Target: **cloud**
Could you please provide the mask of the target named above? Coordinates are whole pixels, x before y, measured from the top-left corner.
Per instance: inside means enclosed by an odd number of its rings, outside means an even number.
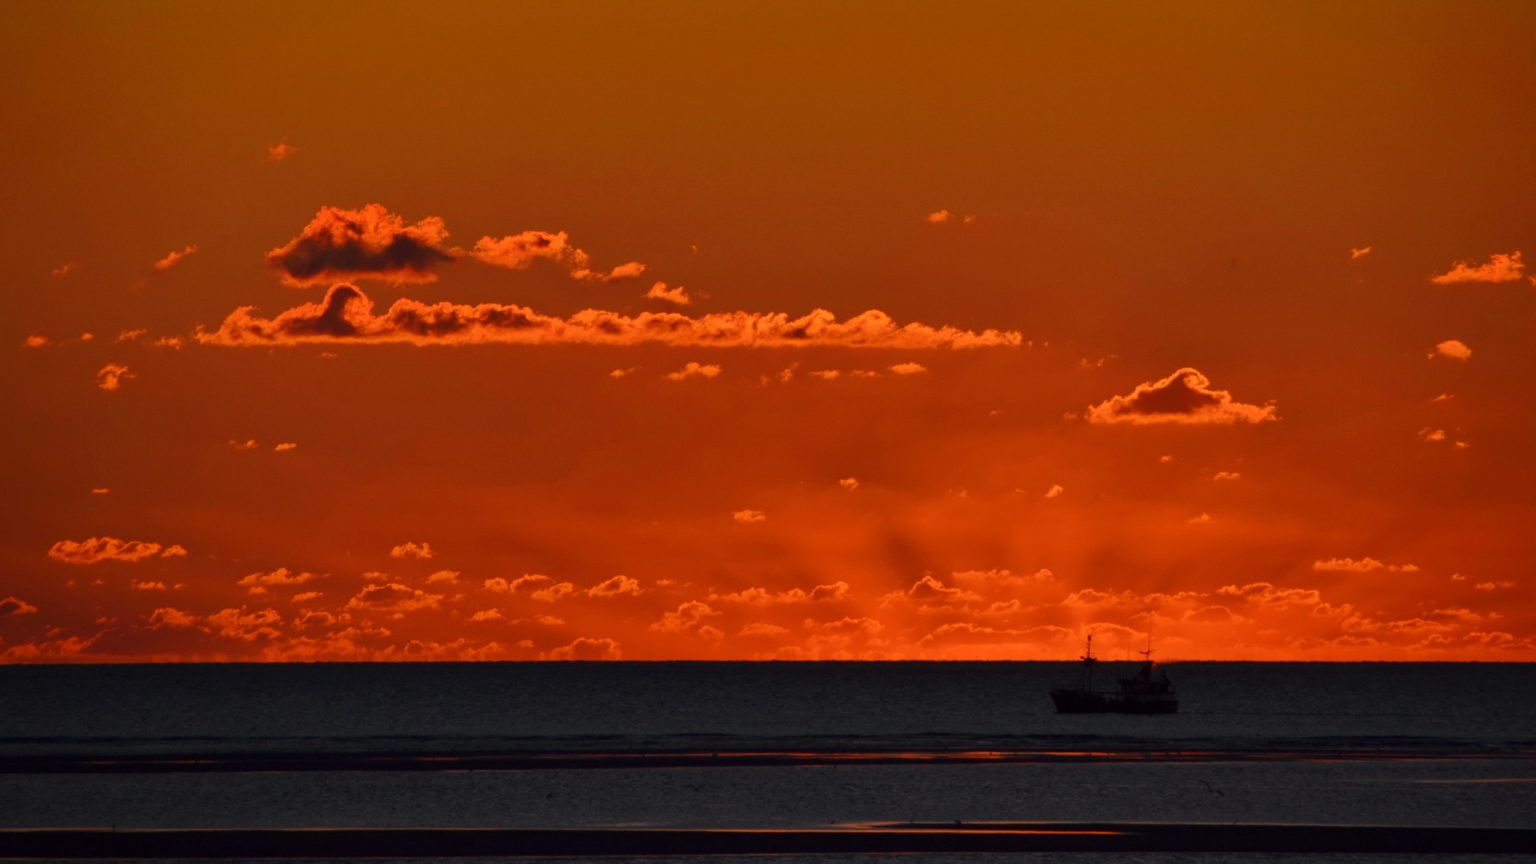
[[[163,607],[155,609],[149,618],[150,629],[157,629],[164,627],[175,629],[183,629],[195,626],[198,620],[197,616],[173,607]]]
[[[1470,358],[1472,351],[1468,346],[1458,340],[1453,339],[1440,342],[1434,348],[1427,356],[1430,360],[1440,357],[1464,361]]]
[[[110,494],[110,488],[106,487],[91,488],[90,493],[94,495],[103,495]]]
[[[1203,512],[1198,515],[1190,518],[1186,520],[1186,524],[1194,525],[1207,524],[1212,521],[1212,517],[1207,512]]]
[[[978,332],[914,323],[899,326],[887,314],[873,309],[843,321],[821,309],[794,319],[782,313],[714,313],[693,317],[674,312],[647,312],[631,316],[590,308],[565,318],[544,315],[526,307],[501,304],[468,305],[396,300],[384,314],[374,314],[372,301],[355,285],[333,285],[322,302],[301,304],[266,320],[252,315],[253,307],[239,307],[213,332],[200,329],[196,338],[205,345],[260,346],[324,343],[455,345],[498,343],[525,344],[591,344],[628,345],[650,343],[684,346],[771,347],[835,346],[865,348],[952,349],[1022,345],[1019,332],[990,330]]]
[[[68,262],[50,270],[51,277],[61,277],[66,275],[73,271],[77,266],[75,262]]]
[[[0,617],[7,616],[16,616],[37,613],[37,607],[14,596],[8,596],[0,600]]]
[[[1513,589],[1517,584],[1511,580],[1502,580],[1495,582],[1493,581],[1478,583],[1473,586],[1475,590],[1489,592],[1502,589]]]
[[[1320,592],[1313,589],[1287,589],[1279,588],[1268,582],[1256,582],[1241,586],[1231,585],[1223,586],[1217,590],[1216,595],[1235,597],[1263,606],[1316,606],[1322,602]]]
[[[443,583],[456,584],[461,571],[444,570],[440,570],[429,575],[426,580],[428,584]]]
[[[1391,565],[1370,557],[1366,557],[1357,560],[1350,558],[1334,558],[1313,561],[1312,570],[1322,572],[1347,572],[1364,573],[1382,570],[1395,573],[1400,572],[1412,573],[1417,572],[1421,569],[1414,564]]]
[[[665,282],[657,281],[651,287],[644,296],[647,299],[657,300],[679,306],[687,306],[692,304],[692,300],[681,285],[669,288]]]
[[[470,616],[469,620],[473,622],[479,622],[501,620],[505,617],[500,609],[492,608],[476,611]]]
[[[249,574],[236,582],[237,586],[246,587],[249,594],[265,594],[268,586],[296,585],[303,584],[317,578],[314,574],[307,572],[294,573],[287,568],[279,568],[269,573],[257,572]]]
[[[1185,367],[1158,381],[1139,384],[1129,395],[1113,397],[1087,409],[1086,416],[1090,423],[1108,424],[1123,423],[1137,425],[1162,424],[1221,424],[1254,423],[1278,420],[1274,404],[1260,406],[1235,402],[1228,391],[1211,389],[1209,378],[1195,368]]]
[[[267,147],[268,161],[283,161],[298,152],[298,148],[287,143],[286,139],[277,144]]]
[[[837,480],[839,487],[847,491],[853,491],[858,489],[860,485],[860,481],[855,477],[848,477]]]
[[[1369,245],[1364,247],[1354,248],[1350,248],[1350,255],[1352,260],[1361,258],[1371,253],[1373,248]]]
[[[359,610],[401,613],[426,608],[437,608],[444,595],[433,594],[398,583],[371,583],[349,600],[345,607],[348,610]]]
[[[411,225],[379,204],[372,203],[355,210],[324,206],[294,240],[267,253],[266,261],[281,271],[284,281],[295,286],[311,286],[336,278],[376,279],[394,282],[424,282],[436,280],[431,268],[454,259],[446,244],[448,233],[441,218],[429,217]]]
[[[699,377],[709,379],[717,377],[721,371],[720,365],[702,364],[690,361],[680,370],[666,374],[666,379],[674,381],[681,381]]]
[[[273,626],[282,624],[282,617],[276,610],[269,608],[249,613],[243,605],[240,609],[227,608],[208,616],[203,625],[218,636],[250,642],[260,639],[276,639],[283,634]]]
[[[960,602],[967,602],[981,599],[978,594],[955,587],[949,587],[938,579],[926,573],[903,594],[907,598],[921,601]]]
[[[678,606],[676,610],[664,613],[659,620],[650,625],[650,630],[669,633],[686,632],[700,626],[704,618],[720,615],[719,611],[700,601],[686,601]]]
[[[53,544],[48,553],[49,557],[71,564],[86,565],[111,560],[134,562],[156,557],[162,558],[183,557],[188,553],[179,545],[162,546],[158,543],[133,540],[125,540],[109,537],[92,537],[82,541],[62,540]]]
[[[532,598],[540,601],[553,603],[562,598],[575,592],[575,586],[569,582],[559,582],[532,592]]]
[[[148,591],[163,591],[168,590],[166,584],[162,581],[150,581],[130,580],[130,587],[135,590]]]
[[[711,595],[710,599],[756,606],[781,605],[820,602],[830,602],[846,599],[851,588],[844,580],[833,583],[818,585],[808,592],[800,588],[793,588],[786,591],[775,592],[761,587],[751,587],[738,592],[721,595]]]
[[[1065,490],[1060,484],[1053,484],[1043,493],[1043,497],[1050,499],[1056,498],[1062,495]]]
[[[1234,482],[1241,479],[1241,473],[1233,471],[1218,471],[1213,476],[1212,481],[1219,483]]]
[[[551,577],[541,574],[526,574],[510,581],[502,577],[494,577],[483,580],[483,584],[486,589],[500,593],[517,593],[521,591],[530,593],[540,587],[553,583]]]
[[[892,373],[902,376],[920,374],[928,372],[927,367],[914,362],[905,362],[890,366],[889,369]]]
[[[194,244],[190,244],[179,251],[172,251],[162,258],[153,264],[154,269],[164,271],[171,269],[182,259],[196,252],[199,248]]]
[[[26,337],[23,343],[27,348],[41,348],[50,345],[50,340],[46,336],[34,334]]]
[[[970,224],[974,222],[976,218],[974,215],[959,216],[946,209],[943,209],[929,213],[925,218],[925,221],[930,224],[945,224],[953,222],[958,222],[964,224]]]
[[[743,509],[745,510],[733,511],[731,515],[734,521],[741,524],[752,524],[764,522],[769,518],[763,511],[750,509]]]
[[[518,270],[527,269],[540,260],[547,260],[566,270],[573,279],[607,282],[640,276],[646,269],[646,265],[633,261],[619,265],[606,272],[593,271],[590,255],[571,244],[568,233],[530,230],[514,235],[508,235],[499,239],[487,236],[481,238],[470,253],[472,257],[487,264]]]
[[[551,649],[543,655],[543,659],[558,661],[614,661],[621,660],[623,655],[619,643],[611,638],[579,637],[567,645]]]
[[[1519,280],[1522,276],[1523,262],[1519,250],[1506,254],[1494,253],[1486,264],[1476,265],[1468,261],[1457,261],[1448,272],[1430,277],[1432,283],[1441,285],[1471,282],[1496,283]]]
[[[97,387],[105,391],[115,391],[119,389],[122,382],[135,377],[127,366],[115,363],[108,363],[96,373],[95,380]]]
[[[638,580],[622,575],[616,575],[586,590],[586,594],[590,597],[614,597],[627,595],[632,596],[638,596],[643,592]]]
[[[403,559],[431,559],[435,554],[428,542],[423,541],[422,543],[408,542],[393,547],[389,553],[390,558]]]
[[[277,452],[285,452],[297,449],[298,445],[294,442],[282,442],[274,445],[273,450]]]
[[[245,451],[252,450],[259,446],[255,439],[247,439],[243,441],[236,439],[230,439],[227,445],[234,449]]]

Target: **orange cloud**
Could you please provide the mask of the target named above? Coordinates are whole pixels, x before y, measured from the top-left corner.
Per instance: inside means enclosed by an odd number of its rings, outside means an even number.
[[[97,387],[105,391],[115,391],[120,388],[122,381],[135,377],[127,366],[115,363],[109,363],[96,373],[95,379]]]
[[[665,282],[658,281],[654,283],[644,296],[647,299],[657,300],[679,306],[687,306],[692,304],[692,300],[681,285],[669,288]]]
[[[268,161],[282,161],[290,157],[298,151],[298,148],[287,143],[288,141],[284,140],[267,148]]]
[[[68,262],[55,268],[50,271],[51,277],[61,277],[73,271],[77,265],[73,262]]]
[[[735,522],[743,524],[753,524],[763,522],[767,520],[767,516],[763,511],[750,509],[746,509],[732,512],[732,517]]]
[[[1430,277],[1432,283],[1440,285],[1470,282],[1498,283],[1522,279],[1523,261],[1519,250],[1508,254],[1493,254],[1486,264],[1476,265],[1468,261],[1457,261],[1448,272]]]
[[[26,337],[23,343],[27,348],[41,348],[50,345],[50,340],[46,336],[34,334]]]
[[[297,443],[293,442],[281,442],[273,446],[273,450],[277,452],[285,452],[297,449]]]
[[[853,491],[858,489],[860,485],[859,480],[855,477],[842,478],[837,481],[840,488],[849,491]]]
[[[945,224],[953,222],[958,222],[964,224],[970,224],[974,222],[976,218],[974,215],[959,216],[946,209],[942,209],[937,211],[930,213],[925,217],[925,221],[930,224]]]
[[[686,632],[700,627],[704,619],[721,614],[706,603],[699,601],[686,601],[678,606],[676,610],[664,613],[661,618],[650,626],[651,631],[670,633]]]
[[[1369,246],[1349,249],[1352,260],[1361,258],[1371,253],[1373,247]]]
[[[619,643],[610,638],[579,637],[567,645],[555,648],[543,654],[541,659],[560,661],[612,661],[621,660],[623,655]]]
[[[213,333],[199,329],[197,339],[206,345],[259,346],[323,343],[458,345],[498,343],[628,345],[650,343],[686,346],[757,347],[833,346],[867,348],[952,349],[1022,345],[1022,337],[1017,331],[970,331],[912,323],[898,326],[887,314],[873,309],[843,321],[821,309],[794,319],[782,313],[714,313],[694,317],[672,312],[641,313],[633,316],[590,308],[565,318],[544,315],[526,307],[501,304],[466,305],[397,300],[383,315],[374,314],[372,301],[355,285],[333,285],[322,302],[301,304],[270,319],[255,317],[251,306],[236,308]]]
[[[179,251],[173,251],[169,253],[164,257],[153,264],[154,269],[164,271],[171,269],[182,259],[196,252],[199,248],[194,244],[190,244]]]
[[[1350,572],[1363,573],[1384,570],[1388,572],[1417,572],[1421,569],[1414,564],[1390,565],[1368,556],[1358,560],[1350,558],[1335,558],[1314,561],[1312,567],[1313,571],[1326,572]]]
[[[593,271],[589,254],[571,244],[567,231],[553,232],[530,230],[514,235],[508,235],[498,239],[486,235],[477,242],[470,256],[487,264],[518,270],[527,269],[539,260],[547,260],[563,268],[576,280],[606,282],[638,277],[647,267],[639,262],[628,262],[605,272]]]
[[[666,379],[674,381],[683,381],[692,378],[703,378],[708,379],[717,377],[721,371],[721,366],[713,364],[702,364],[690,361],[680,370],[666,374]]]
[[[395,546],[389,552],[390,557],[398,559],[412,558],[417,559],[431,559],[435,554],[429,543],[425,541],[419,544],[410,542]]]
[[[893,374],[905,376],[926,373],[928,370],[926,366],[913,362],[905,362],[890,366],[889,369]]]
[[[309,224],[290,242],[267,253],[266,261],[280,271],[285,282],[297,286],[311,286],[339,277],[386,280],[393,282],[424,282],[436,280],[431,268],[454,259],[446,244],[448,233],[441,218],[429,217],[411,225],[379,204],[372,203],[355,210],[327,206],[321,208]]]
[[[1209,378],[1195,368],[1185,367],[1158,381],[1140,384],[1128,395],[1116,396],[1088,408],[1085,416],[1091,423],[1144,425],[1157,424],[1218,424],[1259,423],[1278,419],[1274,405],[1259,406],[1235,402],[1228,391],[1211,389]]]
[[[617,575],[588,589],[585,594],[590,597],[600,597],[637,596],[641,594],[642,590],[638,580],[622,575]]]
[[[303,584],[317,578],[314,574],[307,572],[294,573],[286,568],[279,568],[268,573],[258,572],[249,574],[236,582],[237,586],[246,587],[249,594],[265,594],[268,586],[295,585]]]
[[[1469,347],[1460,341],[1452,339],[1438,343],[1427,356],[1430,360],[1440,357],[1464,361],[1470,358],[1472,351]]]
[[[444,595],[433,594],[398,583],[370,583],[348,601],[345,607],[348,610],[356,610],[401,613],[427,608],[437,608]]]
[[[460,575],[460,571],[446,570],[440,570],[429,575],[427,579],[427,584],[441,583],[456,584]]]
[[[23,615],[37,613],[37,607],[14,596],[8,596],[0,600],[0,616]]]
[[[1217,471],[1212,478],[1213,482],[1222,483],[1239,481],[1242,476],[1240,472],[1230,471]]]
[[[711,595],[710,600],[758,606],[837,601],[845,599],[848,595],[850,588],[847,582],[839,581],[831,584],[818,585],[808,592],[800,588],[793,588],[786,591],[773,591],[759,587],[751,587],[738,592],[721,595]]]
[[[127,541],[111,537],[92,537],[82,541],[62,540],[53,544],[48,553],[49,557],[71,564],[86,565],[111,560],[135,562],[155,557],[163,558],[182,557],[188,553],[179,545],[163,546],[159,543],[131,540]]]

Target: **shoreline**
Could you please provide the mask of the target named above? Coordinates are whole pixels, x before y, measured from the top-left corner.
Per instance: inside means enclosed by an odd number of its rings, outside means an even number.
[[[1536,854],[1536,829],[1279,824],[1111,823],[885,823],[824,829],[660,829],[638,828],[568,829],[399,828],[369,829],[0,829],[0,857],[33,859],[408,857],[676,855],[961,852],[1133,852],[1482,853]]]
[[[1536,759],[1536,749],[1450,749],[1443,751],[1403,749],[1300,748],[1260,750],[1226,749],[1022,750],[780,751],[446,752],[439,751],[327,753],[305,752],[256,752],[28,755],[0,756],[0,774],[124,774],[334,771],[490,771],[742,767],[790,767],[832,765],[918,765],[1215,762],[1509,760]]]

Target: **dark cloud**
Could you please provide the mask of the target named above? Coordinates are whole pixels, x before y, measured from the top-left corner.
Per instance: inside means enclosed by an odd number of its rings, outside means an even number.
[[[282,272],[285,281],[295,285],[310,286],[332,280],[337,277],[381,279],[396,282],[426,282],[437,278],[431,271],[435,266],[453,260],[454,254],[446,245],[448,233],[441,218],[429,217],[411,225],[376,202],[355,210],[324,206],[296,238],[266,254],[267,261]]]

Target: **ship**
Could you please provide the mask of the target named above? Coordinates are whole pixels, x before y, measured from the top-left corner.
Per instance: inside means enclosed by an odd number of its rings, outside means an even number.
[[[1151,648],[1141,652],[1145,659],[1137,673],[1128,678],[1119,678],[1117,690],[1094,690],[1093,685],[1093,673],[1097,661],[1092,652],[1092,635],[1088,635],[1085,654],[1080,658],[1083,662],[1081,685],[1075,688],[1057,688],[1049,691],[1058,713],[1117,713],[1154,714],[1177,713],[1178,702],[1174,686],[1165,673],[1156,669],[1151,656]]]

